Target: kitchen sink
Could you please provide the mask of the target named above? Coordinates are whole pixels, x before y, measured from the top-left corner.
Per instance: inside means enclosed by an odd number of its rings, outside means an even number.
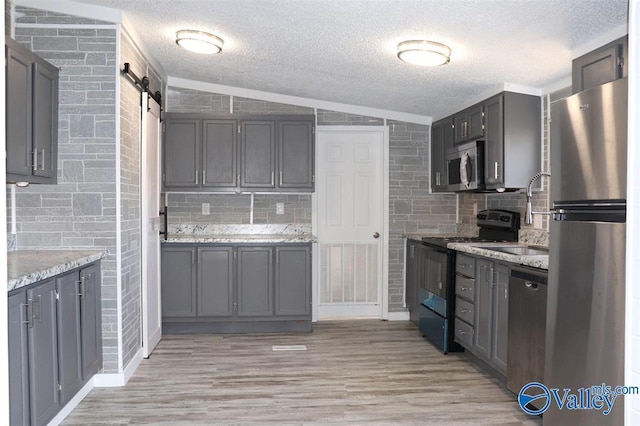
[[[548,255],[548,248],[541,246],[485,246],[481,248],[500,252],[522,256]]]

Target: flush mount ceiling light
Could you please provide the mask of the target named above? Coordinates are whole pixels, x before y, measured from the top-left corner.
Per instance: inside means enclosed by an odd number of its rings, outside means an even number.
[[[191,30],[181,30],[176,33],[176,43],[182,47],[193,52],[204,54],[213,54],[221,52],[224,42],[222,39],[212,34],[206,32]]]
[[[407,63],[422,66],[435,66],[447,64],[450,60],[451,50],[448,46],[436,42],[424,40],[410,40],[399,43],[397,47],[398,51],[397,55],[400,60]]]

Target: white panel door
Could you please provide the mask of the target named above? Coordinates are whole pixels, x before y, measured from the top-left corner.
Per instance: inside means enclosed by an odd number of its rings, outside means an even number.
[[[160,125],[160,107],[154,100],[149,98],[146,92],[142,92],[142,140],[141,183],[142,195],[141,199],[142,257],[142,306],[143,356],[148,357],[160,341],[162,332],[161,325],[160,256],[160,215],[161,164],[160,151],[161,136]]]
[[[317,221],[317,232],[319,248],[318,318],[353,317],[381,317],[382,283],[383,211],[383,153],[385,132],[383,128],[343,128],[339,130],[319,127],[317,134],[317,172],[316,187],[318,216]]]

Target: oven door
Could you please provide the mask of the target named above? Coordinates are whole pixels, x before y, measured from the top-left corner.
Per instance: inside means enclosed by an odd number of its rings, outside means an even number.
[[[447,283],[449,259],[449,252],[445,249],[440,249],[429,246],[423,246],[424,250],[422,268],[422,279],[420,283],[421,291],[420,290],[421,303],[444,317],[447,317],[447,291],[448,287]]]

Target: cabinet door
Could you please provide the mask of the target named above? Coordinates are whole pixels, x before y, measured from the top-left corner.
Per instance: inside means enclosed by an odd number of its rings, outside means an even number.
[[[82,388],[80,333],[80,315],[79,276],[78,272],[71,272],[56,278],[56,287],[59,297],[57,305],[58,351],[59,382],[60,386],[60,401],[63,406]]]
[[[233,271],[233,247],[229,246],[202,247],[198,248],[198,266],[197,287],[198,291],[197,316],[217,316],[215,317],[233,316],[234,310],[233,302],[234,298],[233,289],[234,276]]]
[[[492,332],[492,310],[493,262],[488,261],[481,259],[477,259],[476,264],[476,271],[475,308],[475,318],[474,351],[478,356],[482,356],[488,361],[490,353]]]
[[[485,103],[485,182],[488,184],[499,184],[504,182],[504,140],[503,117],[503,96],[499,95],[489,100]]]
[[[278,124],[278,169],[279,173],[278,180],[278,187],[281,188],[307,190],[313,190],[314,186],[314,154],[313,121],[279,121]]]
[[[101,310],[101,276],[99,262],[84,268],[80,270],[80,282],[81,342],[82,370],[82,377],[85,382],[92,376],[98,372],[102,366],[102,343]]]
[[[6,147],[7,154],[6,163],[6,173],[19,176],[10,176],[10,179],[20,178],[20,176],[28,177],[31,173],[32,163],[32,63],[30,55],[24,55],[16,49],[6,46],[6,53]]]
[[[454,118],[454,142],[457,144],[465,142],[468,140],[468,133],[469,119],[466,109],[457,114]]]
[[[440,121],[433,124],[431,128],[431,188],[434,193],[441,189],[444,180],[443,158],[447,157],[444,152],[443,137],[443,131],[444,123]]]
[[[259,188],[264,189],[275,188],[275,152],[276,148],[275,137],[275,122],[271,121],[243,121],[241,125],[241,148],[240,161],[241,179],[240,186],[246,188]]]
[[[33,171],[34,176],[45,178],[37,181],[43,183],[56,183],[57,177],[58,98],[58,69],[38,58],[33,68],[33,148],[36,153],[34,157],[37,161],[37,166]]]
[[[163,319],[179,317],[196,317],[196,251],[195,247],[186,247],[164,246],[162,250],[161,267],[161,283],[162,315]]]
[[[200,173],[199,166],[201,162],[200,156],[201,152],[201,121],[196,119],[175,119],[167,118],[165,121],[164,144],[164,184],[165,188],[184,187],[194,188],[200,186]]]
[[[31,312],[31,319],[28,332],[29,336],[29,359],[30,395],[31,411],[30,416],[32,424],[40,425],[49,422],[57,412],[60,405],[58,383],[57,331],[56,310],[56,283],[53,278],[27,291],[27,297]]]
[[[237,120],[203,120],[203,167],[202,186],[214,188],[235,188],[237,185],[237,167],[238,163],[237,158]]]
[[[26,292],[19,292],[8,297],[8,335],[9,341],[8,345],[9,353],[9,391],[10,425],[29,425],[29,383],[28,360],[28,344],[26,319]]]
[[[238,310],[237,315],[240,317],[263,316],[273,316],[273,294],[272,247],[244,247],[240,246],[237,250],[238,263],[237,264],[238,271],[237,276],[237,296]]]
[[[275,252],[276,257],[275,280],[275,316],[306,316],[310,315],[311,271],[311,259],[310,252],[312,248],[308,245],[303,247],[296,246],[286,247],[276,247]]]
[[[626,36],[599,48],[576,59],[572,63],[572,91],[575,93],[595,87],[626,76],[626,62],[627,38]]]
[[[467,136],[468,140],[474,140],[481,139],[484,135],[483,105],[477,105],[468,109],[468,123]]]
[[[493,310],[494,315],[493,322],[493,333],[492,362],[497,369],[504,374],[506,374],[507,362],[508,336],[508,296],[510,269],[504,265],[496,265],[495,270],[495,278],[496,282],[493,303],[494,301]]]

